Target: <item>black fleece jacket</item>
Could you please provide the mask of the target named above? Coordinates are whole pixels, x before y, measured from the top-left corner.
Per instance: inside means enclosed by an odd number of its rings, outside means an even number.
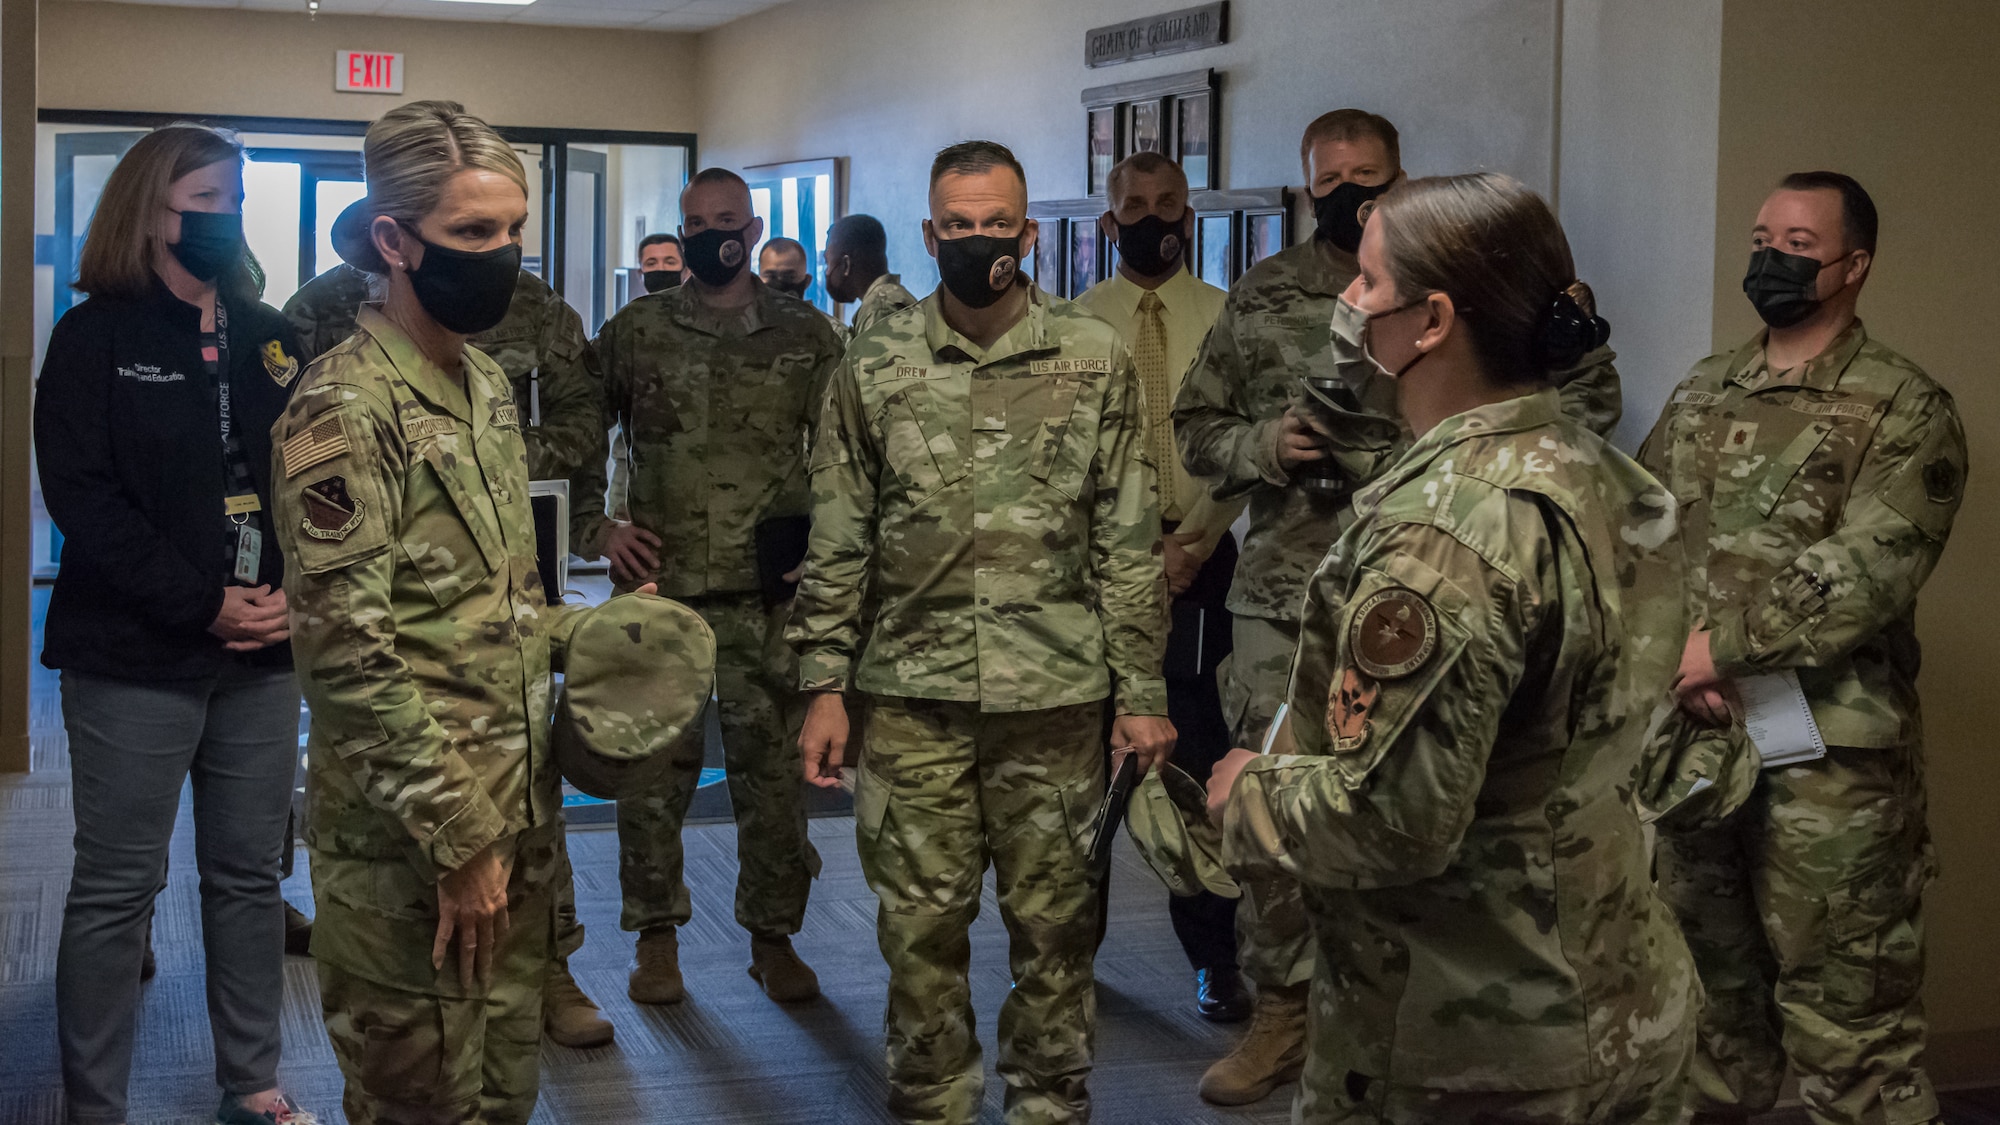
[[[143,298],[93,297],[69,310],[53,329],[37,386],[33,422],[43,499],[65,542],[48,613],[42,659],[45,666],[129,679],[166,681],[208,677],[234,662],[282,669],[292,662],[288,643],[239,656],[206,630],[219,613],[231,568],[224,555],[224,470],[216,398],[201,355],[200,312],[157,280]],[[284,561],[268,521],[271,503],[271,429],[302,374],[294,330],[280,312],[259,302],[226,297],[233,422],[262,502],[265,533],[258,583],[280,585]]]

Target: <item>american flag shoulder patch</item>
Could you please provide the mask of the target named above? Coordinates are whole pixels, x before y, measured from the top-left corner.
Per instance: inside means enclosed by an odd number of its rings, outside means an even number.
[[[287,478],[294,477],[304,470],[349,452],[350,446],[342,424],[340,413],[336,410],[323,415],[308,428],[286,440],[281,448]]]

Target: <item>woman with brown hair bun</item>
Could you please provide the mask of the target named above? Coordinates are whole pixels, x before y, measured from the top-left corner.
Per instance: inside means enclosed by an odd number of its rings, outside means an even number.
[[[279,880],[296,759],[299,692],[292,674],[281,558],[270,518],[270,431],[300,373],[291,325],[258,299],[260,286],[242,236],[242,146],[233,136],[199,125],[172,125],[147,134],[123,157],[108,179],[84,246],[76,288],[89,295],[55,326],[37,388],[34,430],[43,494],[65,546],[48,614],[43,663],[58,670],[72,765],[77,851],[57,961],[57,1022],[71,1122],[124,1122],[136,1013],[151,905],[162,886],[181,786],[191,778],[209,1013],[224,1124],[304,1120],[277,1090],[285,926]]]
[[[1628,798],[1649,721],[1666,699],[1686,629],[1677,595],[1675,582],[1640,578],[1676,565],[1673,498],[1634,462],[1562,414],[1549,378],[1606,338],[1557,222],[1539,197],[1505,175],[1479,174],[1412,181],[1385,194],[1365,227],[1356,279],[1341,298],[1334,336],[1389,380],[1416,444],[1357,501],[1357,523],[1331,549],[1309,585],[1288,707],[1267,756],[1236,749],[1213,773],[1210,807],[1225,823],[1225,860],[1238,872],[1280,871],[1301,882],[1320,948],[1297,1121],[1636,1123],[1676,1120],[1699,994],[1682,935],[1653,891],[1644,836]]]

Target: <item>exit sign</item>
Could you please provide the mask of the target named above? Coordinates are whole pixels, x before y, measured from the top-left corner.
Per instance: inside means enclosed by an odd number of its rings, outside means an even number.
[[[341,50],[336,55],[336,90],[342,92],[357,92],[399,94],[403,93],[404,71],[404,55],[399,53]]]

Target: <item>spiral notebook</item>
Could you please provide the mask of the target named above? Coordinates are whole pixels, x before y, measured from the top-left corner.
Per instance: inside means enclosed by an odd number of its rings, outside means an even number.
[[[1744,726],[1757,750],[1764,768],[1778,767],[1821,758],[1826,754],[1826,746],[1795,671],[1787,671],[1739,679],[1734,681],[1744,708]]]

